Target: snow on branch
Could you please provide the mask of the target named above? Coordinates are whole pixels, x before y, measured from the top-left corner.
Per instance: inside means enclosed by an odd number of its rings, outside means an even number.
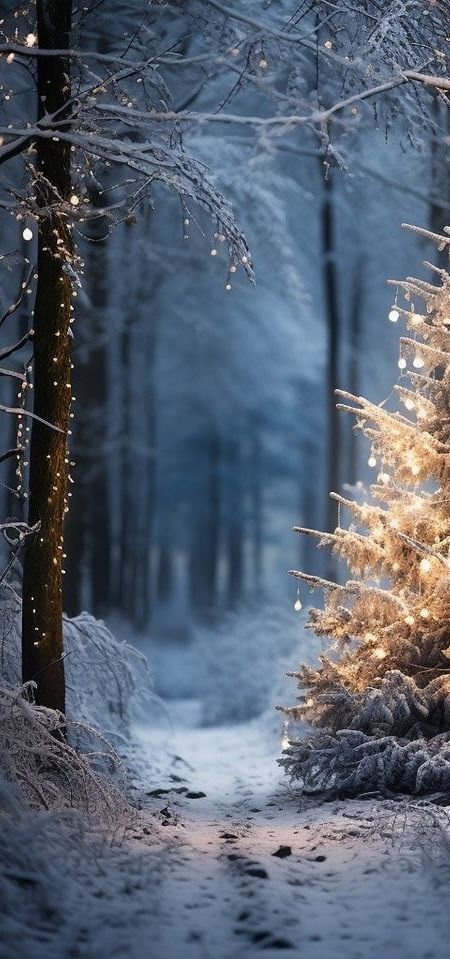
[[[33,704],[33,683],[20,687],[8,687],[1,683],[0,688],[0,757],[2,772],[6,779],[17,786],[31,807],[37,809],[77,809],[115,825],[132,813],[119,791],[98,771],[98,767],[108,768],[112,772],[120,767],[119,759],[105,739],[95,730],[81,724],[70,724],[61,714]],[[82,731],[90,740],[90,749],[82,754],[70,744],[70,737],[73,730]]]

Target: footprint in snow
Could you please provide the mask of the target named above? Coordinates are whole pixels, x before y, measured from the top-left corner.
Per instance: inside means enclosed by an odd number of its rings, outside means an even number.
[[[245,874],[254,877],[262,879],[269,879],[269,875],[265,869],[261,867],[251,867],[245,869]]]
[[[260,930],[253,932],[239,928],[234,930],[236,935],[248,935],[251,942],[263,949],[290,949],[295,947],[292,942],[284,937],[280,936],[275,936],[270,931]]]
[[[282,845],[271,855],[278,858],[283,859],[292,855],[292,848],[287,845]]]

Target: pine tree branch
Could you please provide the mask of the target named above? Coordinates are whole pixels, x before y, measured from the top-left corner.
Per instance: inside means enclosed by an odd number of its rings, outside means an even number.
[[[313,588],[321,588],[327,591],[334,590],[342,592],[346,592],[346,587],[340,585],[317,576],[311,574],[307,574],[301,571],[293,570],[289,570],[288,574],[307,583]]]
[[[402,223],[402,228],[403,228],[417,234],[438,244],[438,249],[442,243],[442,250],[445,246],[450,244],[450,236],[445,236],[408,223]]]

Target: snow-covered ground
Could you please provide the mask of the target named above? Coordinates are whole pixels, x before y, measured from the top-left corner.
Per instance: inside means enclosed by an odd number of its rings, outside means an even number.
[[[323,803],[300,800],[278,769],[271,721],[255,720],[243,725],[202,728],[198,726],[199,708],[196,702],[177,702],[171,707],[172,729],[162,715],[160,728],[142,726],[136,730],[134,793],[143,809],[127,829],[103,835],[86,827],[75,816],[48,814],[19,818],[0,831],[2,870],[0,893],[2,905],[0,956],[4,959],[25,955],[40,959],[147,959],[217,959],[275,953],[284,948],[303,959],[401,959],[439,959],[447,957],[450,928],[448,893],[450,874],[450,846],[446,811],[429,804],[389,803],[372,800]],[[14,849],[14,867],[6,865]]]

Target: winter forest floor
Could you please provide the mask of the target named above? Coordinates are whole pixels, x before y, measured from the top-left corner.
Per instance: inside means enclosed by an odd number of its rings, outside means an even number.
[[[43,814],[33,828],[22,826],[26,879],[17,873],[2,900],[4,940],[0,944],[0,959],[15,959],[19,955],[32,955],[37,959],[154,959],[215,959],[277,954],[284,949],[303,959],[398,959],[439,959],[448,956],[450,855],[446,810],[424,805],[369,800],[325,803],[300,801],[276,766],[273,738],[260,720],[233,727],[202,728],[197,725],[198,710],[196,702],[177,702],[171,709],[173,729],[139,727],[132,757],[137,774],[132,787],[143,809],[139,820],[124,836],[112,834],[108,839],[80,828],[73,819]]]

